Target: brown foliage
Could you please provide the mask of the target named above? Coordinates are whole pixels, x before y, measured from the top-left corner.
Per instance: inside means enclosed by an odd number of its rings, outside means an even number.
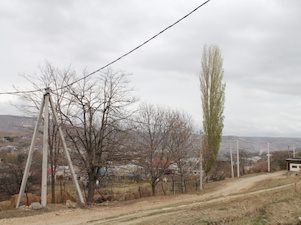
[[[253,165],[253,171],[256,172],[266,172],[268,167],[268,165],[266,161],[257,161],[259,162],[255,162]]]
[[[11,205],[11,201],[2,201],[4,202],[0,202],[0,212],[2,210],[13,209],[13,207]]]
[[[57,204],[62,203],[66,203],[67,200],[72,200],[70,201],[76,202],[76,199],[68,192],[63,190],[61,191],[56,191],[55,194],[55,203]],[[47,196],[47,204],[50,204],[51,203],[51,199],[52,195],[50,194],[48,195]]]
[[[286,168],[286,163],[285,159],[289,158],[288,157],[288,155],[287,151],[276,151],[272,153],[271,162],[271,169],[274,170],[285,170]]]
[[[150,197],[151,195],[151,191],[146,188],[142,188],[140,189],[141,195],[142,198],[146,197]]]
[[[132,193],[134,197],[134,199],[139,199],[140,198],[140,194],[139,191],[136,191]]]
[[[103,197],[103,196],[96,194],[94,194],[93,199],[95,201],[101,197]]]
[[[107,189],[97,189],[94,191],[94,195],[108,195],[108,193]]]
[[[21,205],[26,205],[28,206],[32,204],[30,203],[36,202],[40,202],[40,197],[37,196],[37,195],[29,193],[24,193]],[[15,195],[11,198],[10,203],[11,201],[11,206],[12,208],[16,208],[17,203],[18,199],[18,195],[19,197],[18,193],[17,195]]]
[[[124,196],[124,200],[131,200],[135,199],[133,194],[131,193],[126,193]]]

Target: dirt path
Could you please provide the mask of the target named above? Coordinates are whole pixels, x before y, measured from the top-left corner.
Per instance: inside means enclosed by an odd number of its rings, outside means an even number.
[[[74,209],[64,210],[27,217],[0,220],[0,224],[8,225],[9,224],[19,225],[32,224],[74,224],[74,225],[81,224],[101,224],[105,223],[112,224],[116,224],[120,222],[125,218],[129,218],[154,213],[159,210],[165,210],[164,207],[169,210],[178,207],[184,207],[188,205],[195,204],[195,202],[205,201],[205,200],[223,197],[246,191],[261,181],[268,179],[278,178],[282,177],[284,172],[275,172],[277,173],[264,174],[252,177],[240,178],[227,183],[215,191],[201,195],[190,194],[162,197],[153,197],[132,201],[105,205],[102,207],[96,207],[88,209]],[[129,220],[128,224],[133,223]],[[124,221],[121,223],[125,224]]]

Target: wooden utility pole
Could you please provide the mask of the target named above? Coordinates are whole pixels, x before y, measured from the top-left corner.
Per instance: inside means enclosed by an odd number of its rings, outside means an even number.
[[[49,103],[50,103],[55,121],[59,129],[60,136],[69,166],[72,175],[72,179],[77,191],[78,196],[81,203],[83,204],[85,203],[80,189],[74,169],[64,137],[61,128],[52,99],[49,92],[49,88],[45,88],[45,94],[44,94],[36,124],[33,135],[30,148],[22,181],[16,206],[18,209],[22,201],[25,189],[29,174],[29,170],[30,168],[34,150],[37,137],[38,129],[41,122],[43,111],[45,108],[44,117],[44,123],[43,144],[43,148],[42,171],[41,194],[41,204],[45,207],[47,203],[47,169],[48,161],[47,163],[48,149],[48,136],[49,114]]]
[[[237,137],[237,177],[241,176],[240,175],[239,160],[239,140]]]
[[[229,137],[230,149],[230,153],[231,167],[231,173],[233,179],[234,177],[233,162],[232,149],[232,137]]]
[[[293,158],[295,158],[295,142],[293,145]]]

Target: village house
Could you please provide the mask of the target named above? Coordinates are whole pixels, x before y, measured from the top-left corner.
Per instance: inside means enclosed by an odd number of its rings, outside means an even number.
[[[287,160],[286,158],[287,170],[293,172],[297,172],[301,171],[301,158],[288,158]]]

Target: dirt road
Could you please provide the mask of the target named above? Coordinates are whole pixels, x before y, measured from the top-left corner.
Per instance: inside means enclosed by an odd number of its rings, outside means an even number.
[[[133,224],[138,222],[140,220],[124,222],[124,218],[128,218],[139,217],[144,214],[149,214],[164,210],[170,210],[178,207],[184,207],[211,199],[210,201],[246,191],[261,181],[268,179],[281,178],[284,172],[275,172],[277,173],[264,174],[256,176],[236,179],[226,183],[215,191],[201,195],[190,194],[162,197],[153,197],[131,201],[125,202],[111,203],[98,207],[92,207],[88,209],[70,209],[33,216],[27,217],[0,220],[0,224],[12,224],[17,225],[34,224],[38,225],[45,224],[71,224],[75,225],[80,224],[116,224],[120,223],[125,224]]]

